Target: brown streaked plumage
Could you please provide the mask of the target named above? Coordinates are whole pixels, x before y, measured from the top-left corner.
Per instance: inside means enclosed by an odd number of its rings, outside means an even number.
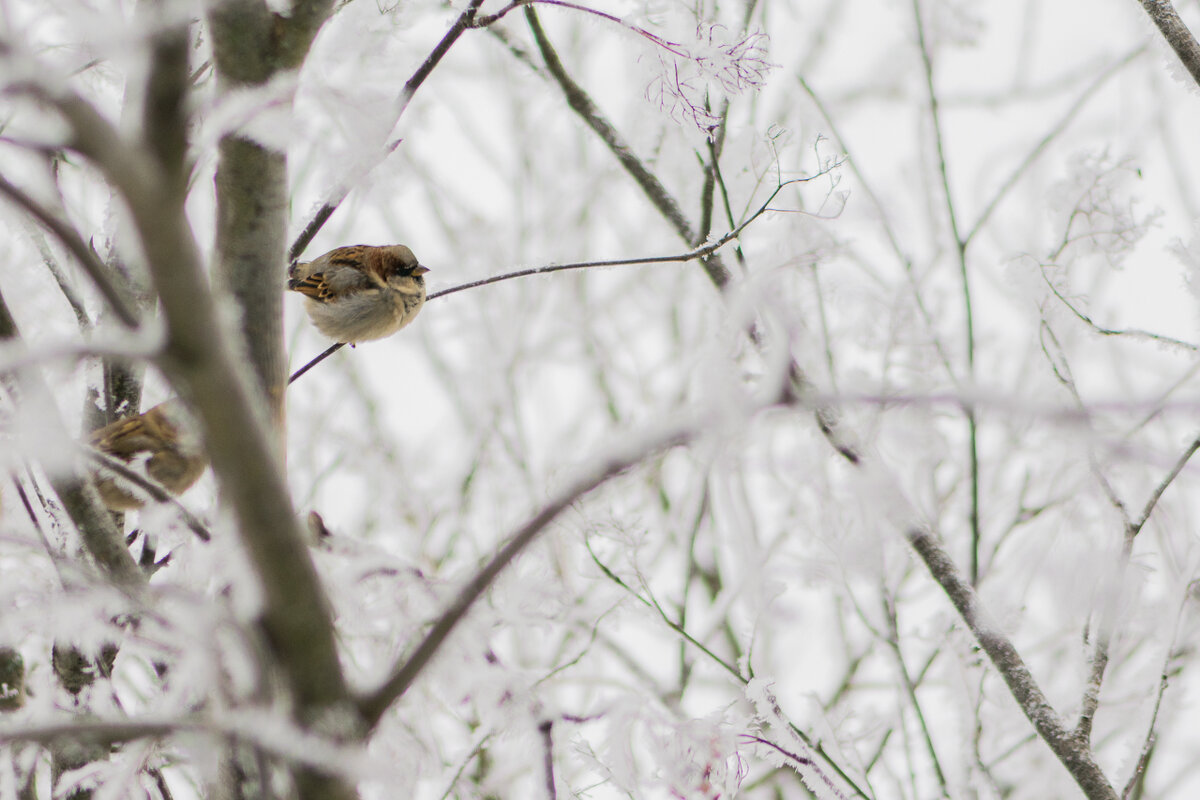
[[[179,401],[171,400],[160,404],[137,416],[116,421],[91,433],[88,442],[98,450],[128,463],[144,457],[146,474],[173,494],[180,494],[189,488],[199,479],[207,465],[207,459]],[[118,484],[119,480],[106,475],[96,474],[96,484],[102,500],[111,511],[124,511],[140,508],[145,502]]]
[[[294,264],[289,271],[288,288],[306,296],[306,309],[312,322],[322,333],[339,342],[350,343],[386,338],[411,322],[423,305],[426,295],[423,275],[430,270],[421,265],[408,247],[401,245],[379,246],[355,245],[335,249],[311,261]]]

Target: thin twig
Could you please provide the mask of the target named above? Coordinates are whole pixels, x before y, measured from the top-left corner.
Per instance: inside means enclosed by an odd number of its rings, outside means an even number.
[[[542,738],[543,752],[544,778],[547,800],[557,800],[554,770],[552,724],[552,720],[545,720],[537,727]]]
[[[929,110],[937,156],[938,168],[951,235],[954,241],[960,276],[964,318],[965,353],[967,382],[973,383],[975,374],[975,337],[972,292],[967,260],[968,240],[961,234],[956,206],[950,184],[944,129],[941,119],[939,97],[935,86],[931,51],[928,44],[919,0],[912,0],[918,43],[929,102]],[[963,410],[967,424],[967,449],[970,508],[968,512],[970,533],[970,580],[973,585],[978,582],[981,539],[980,478],[980,464],[978,450],[978,427],[975,408],[964,405]]]
[[[818,765],[810,758],[789,751],[769,740],[750,734],[742,734],[742,738],[767,746],[775,750],[796,764],[814,769],[822,779],[828,789],[833,792],[841,800],[846,800],[845,796],[819,769]]]
[[[1116,611],[1116,592],[1110,592],[1101,609],[1095,644],[1091,658],[1091,667],[1081,704],[1081,710],[1075,733],[1082,741],[1089,742],[1095,715],[1099,707],[1100,691],[1108,662]],[[1135,539],[1147,522],[1161,497],[1200,447],[1200,437],[1196,437],[1177,460],[1163,480],[1156,486],[1146,503],[1140,516],[1136,520],[1129,517],[1123,503],[1118,503],[1118,510],[1123,514],[1126,521],[1122,546],[1113,583],[1119,586],[1127,571]]]
[[[477,12],[484,0],[472,0],[467,8],[455,21],[443,37],[405,84],[397,98],[397,110],[392,125],[393,129],[411,102],[414,95],[459,37],[472,26]],[[338,189],[336,197],[324,203],[299,234],[289,250],[289,261],[297,260],[318,232],[346,198],[352,187],[347,186]],[[380,159],[380,163],[397,149],[402,140],[396,139],[387,145]]]
[[[696,427],[681,426],[649,437],[630,452],[601,459],[587,472],[555,496],[510,537],[508,541],[467,583],[434,623],[419,644],[395,666],[390,676],[378,688],[359,699],[358,706],[363,719],[369,727],[375,727],[392,703],[404,694],[429,663],[470,609],[501,573],[519,554],[529,547],[559,514],[586,494],[654,454],[685,443],[693,437]]]
[[[658,603],[645,597],[622,579],[600,559],[591,547],[590,542],[584,542],[595,564],[608,579],[623,589],[642,604],[656,612],[662,621],[685,641],[690,644],[728,672],[734,679],[743,684],[747,683],[748,679],[736,665],[720,657],[707,646],[693,636],[677,622],[669,617]]]
[[[1044,267],[1041,272],[1044,281],[1050,290],[1061,303],[1075,316],[1097,333],[1104,336],[1127,336],[1133,338],[1142,338],[1159,343],[1181,348],[1191,352],[1200,351],[1200,346],[1186,341],[1136,328],[1126,329],[1116,329],[1103,327],[1097,323],[1088,315],[1082,312],[1066,298],[1046,275]]]
[[[1192,592],[1196,585],[1193,580],[1185,589],[1177,611],[1172,638],[1167,648],[1159,680],[1154,704],[1146,735],[1136,763],[1129,778],[1124,787],[1121,796],[1122,800],[1128,800],[1139,783],[1144,777],[1144,772],[1157,739],[1156,728],[1162,701],[1168,686],[1171,660],[1175,657],[1175,648],[1179,633],[1180,623],[1186,608],[1192,599]]]
[[[819,175],[788,180],[780,183],[763,204],[741,224],[718,239],[694,250],[675,255],[556,264],[510,272],[454,286],[429,294],[426,301],[433,300],[462,291],[521,277],[571,270],[631,265],[639,265],[686,262],[707,257],[738,237],[752,223],[768,211],[783,211],[770,208],[770,204],[783,188],[791,184],[813,180]],[[289,385],[329,356],[343,347],[345,343],[336,343],[291,375]]]
[[[53,278],[71,309],[81,333],[87,335],[92,329],[94,324],[83,300],[67,275],[60,266],[43,235],[39,232],[35,238],[35,243],[42,257],[43,262]]]
[[[73,228],[5,178],[0,175],[0,191],[41,223],[75,258],[124,326],[133,330],[139,327],[138,316],[109,278],[107,268],[99,261],[83,239]]]
[[[930,340],[948,377],[957,385],[959,379],[945,347],[942,342],[933,315],[924,300],[912,258],[904,251],[897,232],[889,216],[888,209],[862,170],[857,157],[851,150],[847,137],[841,132],[832,115],[821,98],[802,76],[797,76],[799,83],[817,108],[841,150],[845,153],[849,168],[869,199],[893,253],[903,269],[914,302],[924,323]]]
[[[207,542],[211,540],[211,534],[207,527],[194,515],[168,490],[159,483],[129,467],[126,463],[89,447],[79,445],[87,457],[108,471],[113,473],[144,491],[156,502],[170,504],[178,511],[189,528],[203,541]]]
[[[289,385],[295,381],[325,359],[346,345],[343,341],[332,345],[324,351],[291,375],[288,381]]]
[[[678,204],[661,182],[634,154],[630,146],[600,111],[587,93],[569,74],[541,26],[535,11],[530,5],[524,8],[526,18],[548,71],[563,92],[568,104],[600,138],[643,191],[654,206],[670,223],[680,237],[691,247],[698,237]],[[731,280],[730,272],[721,260],[715,255],[704,262],[705,271],[718,289],[724,293]]]
[[[969,244],[984,226],[1004,198],[1026,172],[1069,125],[1094,94],[1118,72],[1146,51],[1146,45],[1142,45],[1115,62],[1099,74],[1084,90],[1058,121],[1038,142],[1001,185],[964,238],[964,244]]]
[[[1180,473],[1194,454],[1200,449],[1200,437],[1196,437],[1188,446],[1161,482],[1157,485],[1144,507],[1138,519],[1131,524],[1129,533],[1131,537],[1136,536],[1145,525],[1162,495]]]
[[[1089,800],[1117,800],[1117,794],[1096,762],[1089,747],[1075,737],[1049,702],[1013,644],[987,616],[974,587],[962,577],[958,569],[933,532],[924,527],[914,526],[905,533],[911,545],[927,566],[934,579],[943,589],[975,638],[994,665],[1023,712],[1043,739],[1063,764]]]
[[[516,278],[568,270],[629,265],[638,265],[687,262],[707,257],[738,237],[752,223],[768,211],[779,210],[770,208],[770,203],[786,185],[814,179],[811,177],[786,181],[780,184],[754,213],[741,224],[718,239],[703,246],[681,254],[627,259],[604,260],[552,265],[521,270],[490,277],[456,286],[430,294],[427,299],[431,300],[460,291]]]
[[[545,33],[532,6],[528,5],[524,8],[526,18],[548,71],[562,91],[568,104],[599,137],[638,185],[654,207],[675,229],[677,234],[690,246],[696,241],[696,235],[676,200],[657,177],[640,160],[629,145],[598,108],[584,89],[572,79]],[[857,447],[844,439],[836,413],[831,407],[815,406],[813,410],[818,429],[838,454],[851,464],[858,464],[861,458]],[[725,294],[733,277],[718,253],[714,253],[701,261],[704,270],[720,293]],[[813,393],[813,385],[794,358],[788,358],[788,390],[798,397],[809,398]],[[764,344],[757,322],[752,322],[745,327],[745,332],[755,347],[761,349]]]
[[[662,621],[683,640],[708,657],[710,661],[723,669],[743,686],[749,685],[749,679],[741,673],[736,665],[722,658],[667,616],[659,605],[643,596],[621,578],[601,560],[585,539],[585,544],[594,562],[604,575],[642,604],[656,611]],[[768,698],[773,712],[778,720],[801,742],[820,756],[837,775],[860,796],[865,798],[870,797],[830,755],[825,751],[819,741],[813,741],[796,725],[785,717],[774,696]],[[829,782],[827,777],[818,770],[823,780]]]
[[[901,649],[897,614],[894,601],[884,588],[882,594],[883,610],[887,625],[887,633],[884,640],[893,654],[902,683],[921,730],[923,738],[942,796],[946,798],[950,797],[947,782],[933,741],[932,734],[928,725],[916,692],[917,687],[905,663]]]

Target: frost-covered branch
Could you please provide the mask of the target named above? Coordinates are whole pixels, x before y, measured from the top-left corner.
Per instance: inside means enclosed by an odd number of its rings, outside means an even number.
[[[359,700],[360,711],[371,727],[375,726],[394,702],[402,697],[440,649],[450,634],[499,575],[516,557],[531,545],[558,515],[586,494],[655,454],[690,441],[701,428],[694,425],[683,425],[643,436],[639,443],[595,461],[568,486],[561,490],[510,537],[507,542],[471,579],[459,592],[456,598],[437,619],[420,643],[398,663],[390,676],[382,685]]]
[[[681,642],[696,649],[735,680],[741,687],[750,688],[751,678],[743,675],[738,666],[721,657],[691,634],[684,626],[669,617],[658,603],[643,596],[606,565],[592,549],[589,543],[585,541],[593,562],[607,578],[643,605],[654,610],[664,624],[680,637]],[[869,797],[834,758],[824,749],[819,741],[814,741],[796,725],[786,718],[775,697],[768,692],[765,698],[774,717],[799,743],[815,752],[859,797]],[[833,787],[833,783],[813,760],[807,760],[801,763],[812,768],[828,786]]]
[[[223,740],[251,745],[263,752],[297,764],[353,779],[360,778],[367,766],[360,749],[272,720],[266,721],[262,712],[234,713],[206,716],[185,716],[145,715],[129,719],[97,719],[75,718],[57,722],[0,725],[0,744],[31,742],[49,746],[64,742],[114,745],[150,739],[162,739],[178,735],[215,737]]]
[[[268,424],[251,378],[240,363],[218,309],[185,210],[186,164],[178,147],[151,147],[126,139],[88,102],[65,87],[51,90],[31,83],[23,88],[56,110],[69,127],[69,146],[83,154],[100,169],[127,205],[162,309],[168,340],[158,362],[179,392],[194,409],[212,465],[258,577],[263,596],[260,624],[293,698],[297,716],[308,725],[347,705],[349,694],[337,658],[330,612],[291,502],[278,452],[268,432]],[[155,113],[168,132],[176,129],[186,108],[172,103],[166,90]],[[186,60],[165,52],[156,68],[186,74]],[[153,78],[162,87],[183,86],[183,80],[157,74]],[[187,40],[170,28],[162,34],[174,49]],[[133,561],[116,533],[124,558]],[[282,240],[279,263],[282,270]]]
[[[1102,336],[1125,337],[1147,340],[1193,352],[1200,351],[1199,345],[1162,334],[1135,328],[1117,329],[1101,326],[1064,296],[1059,289],[1049,278],[1044,267],[1040,272],[1045,284],[1055,296],[1072,314],[1096,333]]]
[[[168,490],[157,482],[131,468],[123,462],[91,448],[85,448],[87,457],[106,470],[135,486],[157,502],[170,504],[180,513],[188,527],[203,541],[211,541],[211,534],[203,523],[197,518]]]
[[[1075,780],[1089,800],[1116,800],[1117,794],[1094,759],[1090,747],[1071,732],[1050,704],[1012,643],[987,616],[974,589],[963,577],[932,531],[924,527],[912,527],[906,534],[910,544],[925,563],[933,577],[944,590],[974,636],[1002,677],[1023,712]]]
[[[694,246],[696,234],[679,204],[662,183],[633,152],[631,147],[602,113],[587,93],[569,74],[541,26],[533,7],[528,5],[525,9],[526,18],[548,71],[563,93],[569,107],[576,112],[609,149],[641,189],[655,208],[671,225],[688,246]],[[837,417],[832,408],[816,406],[814,412],[819,430],[842,457],[851,463],[857,463],[860,457],[856,446],[846,440],[838,425]],[[730,286],[732,275],[717,252],[702,260],[702,267],[718,291],[725,293]],[[813,385],[793,358],[788,365],[789,381],[793,392],[800,398],[809,399],[813,393]],[[753,323],[747,327],[747,335],[758,348],[763,345],[757,325]]]
[[[420,87],[463,33],[470,28],[476,27],[476,14],[484,0],[471,0],[466,9],[457,18],[438,43],[405,84],[397,98],[395,117],[392,123],[393,129]],[[312,240],[348,195],[352,187],[346,185],[338,188],[336,196],[323,204],[293,242],[288,251],[288,261],[297,261]],[[390,144],[381,155],[381,159],[392,153],[401,142],[398,138]]]
[[[1200,45],[1178,14],[1169,0],[1141,0],[1142,5],[1196,83],[1200,86]]]
[[[121,322],[126,328],[137,329],[140,320],[123,293],[110,279],[108,270],[96,257],[93,251],[73,227],[42,206],[25,192],[0,175],[0,192],[26,211],[47,229],[74,257]]]
[[[751,224],[768,211],[780,211],[769,206],[783,188],[792,184],[810,181],[828,172],[828,168],[811,177],[788,180],[780,183],[759,208],[735,228],[716,239],[687,252],[674,255],[555,264],[506,273],[458,285],[432,293],[428,296],[430,300],[457,292],[516,278],[561,271],[631,265],[642,265],[668,263],[681,263],[709,257],[729,243],[737,239]]]
[[[973,290],[967,255],[969,240],[960,232],[959,213],[951,186],[950,169],[947,156],[947,144],[940,112],[940,98],[935,86],[931,47],[927,41],[920,0],[912,0],[913,12],[927,95],[930,120],[937,159],[937,170],[941,185],[941,196],[954,246],[961,288],[963,319],[963,348],[965,356],[965,379],[968,384],[974,384],[976,351]],[[966,422],[969,508],[968,512],[970,565],[969,572],[971,584],[977,584],[979,576],[979,556],[982,536],[981,529],[980,467],[978,440],[978,422],[975,409],[967,404],[962,410]]]
[[[1108,81],[1143,54],[1146,49],[1144,45],[1134,49],[1102,71],[1086,86],[1075,101],[1020,162],[995,192],[964,238],[964,243],[969,244],[984,227],[1002,201],[1043,154],[1063,133],[1086,105]]]
[[[608,148],[643,191],[656,209],[671,225],[688,246],[695,245],[696,234],[677,201],[660,181],[633,152],[632,148],[601,112],[584,89],[570,76],[544,31],[533,8],[525,7],[525,16],[549,72],[561,89],[569,106],[582,118]],[[717,253],[703,261],[703,268],[718,289],[724,291],[731,281],[731,274]]]
[[[90,480],[76,469],[72,471],[53,470],[47,477],[75,526],[89,554],[111,582],[126,591],[139,592],[145,584],[145,577],[132,558],[121,535]],[[40,414],[48,423],[44,432],[47,448],[67,453],[73,445],[60,416],[50,388],[31,366],[12,371],[0,374],[0,378],[17,401],[37,408]],[[0,340],[17,341],[22,337],[4,299],[0,295]]]
[[[946,779],[931,731],[917,694],[917,685],[905,662],[902,650],[896,604],[884,586],[881,593],[884,615],[887,625],[886,633],[883,638],[892,653],[906,694],[921,731],[921,736],[928,754],[942,797],[950,798]]]

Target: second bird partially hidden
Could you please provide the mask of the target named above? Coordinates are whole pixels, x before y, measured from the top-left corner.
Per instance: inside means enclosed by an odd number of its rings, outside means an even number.
[[[306,309],[313,324],[325,335],[343,344],[384,338],[401,329],[414,319],[427,298],[423,275],[430,270],[420,264],[410,249],[402,245],[380,246],[355,245],[334,249],[311,261],[294,264],[289,271],[288,288],[307,296]]]

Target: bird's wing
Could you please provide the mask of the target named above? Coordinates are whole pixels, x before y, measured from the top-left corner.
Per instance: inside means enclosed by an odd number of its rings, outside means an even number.
[[[320,302],[327,302],[334,299],[336,295],[329,283],[326,273],[318,272],[299,279],[289,279],[288,288]]]
[[[151,450],[157,442],[147,427],[142,417],[138,416],[116,422],[94,432],[90,437],[91,444],[101,451],[128,461],[140,452]]]

